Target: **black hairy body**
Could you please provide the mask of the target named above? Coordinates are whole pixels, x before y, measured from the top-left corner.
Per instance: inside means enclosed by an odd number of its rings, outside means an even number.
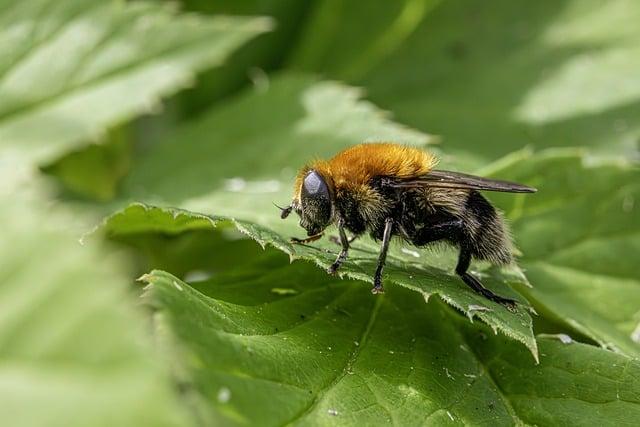
[[[507,264],[511,262],[511,240],[501,214],[476,190],[461,190],[454,192],[447,189],[420,189],[402,190],[385,184],[389,178],[375,179],[370,185],[384,198],[381,202],[386,206],[380,210],[387,217],[393,218],[392,235],[400,237],[408,243],[418,247],[423,247],[437,241],[444,241],[456,247],[468,251],[469,255],[477,259],[490,261],[495,264]],[[382,240],[384,233],[384,218],[379,218],[368,224],[361,222],[356,229],[350,229],[348,220],[345,226],[356,235],[368,229],[372,239]],[[344,218],[357,218],[358,206],[350,212],[344,211]],[[340,206],[340,201],[336,199],[336,204]],[[445,198],[448,203],[441,203]]]
[[[503,304],[512,305],[512,300],[498,296],[482,286],[478,280],[467,272],[472,258],[489,261],[497,265],[509,264],[512,260],[512,245],[507,227],[500,213],[476,190],[425,189],[421,188],[403,190],[393,186],[393,178],[385,177],[376,177],[370,184],[371,188],[382,197],[377,199],[379,216],[366,218],[361,215],[362,208],[358,202],[359,196],[351,194],[342,194],[336,198],[336,206],[344,220],[345,228],[355,236],[368,232],[373,239],[379,241],[384,241],[386,218],[392,218],[391,236],[396,236],[417,247],[424,247],[436,242],[445,242],[460,249],[460,254],[456,272],[473,289],[489,299]]]

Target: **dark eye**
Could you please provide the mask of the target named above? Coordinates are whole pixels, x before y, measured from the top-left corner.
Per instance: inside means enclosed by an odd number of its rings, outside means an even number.
[[[319,173],[315,171],[310,171],[305,177],[303,182],[301,194],[301,201],[304,215],[308,221],[324,228],[331,220],[331,202],[329,189],[325,181]]]
[[[329,191],[327,186],[323,178],[315,171],[310,171],[306,176],[303,183],[302,195],[308,197],[317,197],[329,199]]]

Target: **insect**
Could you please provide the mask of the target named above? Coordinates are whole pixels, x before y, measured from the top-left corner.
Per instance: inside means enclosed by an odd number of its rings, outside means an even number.
[[[297,243],[308,243],[323,237],[323,231],[331,224],[337,225],[341,250],[335,261],[328,269],[328,273],[334,274],[347,258],[351,242],[367,232],[381,244],[372,290],[374,294],[383,293],[382,275],[391,238],[395,235],[418,248],[442,240],[460,249],[455,271],[470,288],[492,301],[509,306],[516,305],[514,300],[499,296],[483,286],[479,280],[467,271],[472,259],[486,260],[496,265],[504,265],[512,262],[513,244],[507,227],[501,215],[479,191],[492,191],[518,193],[534,193],[536,189],[521,184],[484,178],[461,173],[434,169],[437,163],[436,157],[422,150],[393,143],[369,143],[356,145],[341,152],[329,160],[317,160],[301,169],[296,179],[293,199],[290,205],[281,209],[281,218],[286,218],[293,210],[300,216],[300,224],[307,232],[307,239],[291,239]]]

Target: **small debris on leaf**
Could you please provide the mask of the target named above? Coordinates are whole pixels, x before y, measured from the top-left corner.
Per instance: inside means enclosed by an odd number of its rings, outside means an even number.
[[[271,292],[278,295],[295,295],[299,293],[297,290],[290,288],[273,288],[272,287]]]

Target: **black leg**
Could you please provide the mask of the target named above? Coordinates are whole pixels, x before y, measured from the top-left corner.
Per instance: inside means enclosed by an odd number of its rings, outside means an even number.
[[[412,243],[417,246],[424,246],[433,242],[445,239],[455,242],[460,240],[460,237],[464,231],[464,224],[462,220],[456,219],[445,218],[440,222],[434,222],[418,230],[414,230],[410,232],[409,237]]]
[[[385,227],[383,235],[381,250],[379,255],[378,262],[376,270],[374,277],[374,286],[371,291],[372,293],[377,294],[384,293],[384,290],[382,282],[382,274],[385,263],[392,232],[393,225],[393,221],[390,217],[385,220]]]
[[[515,307],[516,301],[512,299],[501,297],[495,294],[491,291],[483,286],[479,280],[469,273],[467,271],[469,267],[471,259],[471,256],[468,250],[463,247],[460,253],[458,263],[456,268],[456,272],[469,287],[486,298],[497,303],[510,307]]]
[[[346,235],[344,228],[344,221],[340,218],[337,223],[338,231],[339,231],[340,241],[342,248],[338,256],[332,265],[328,268],[327,273],[334,274],[338,270],[348,255],[349,244],[349,240]]]
[[[303,239],[300,239],[295,237],[291,237],[290,241],[293,243],[301,244],[305,244],[313,242],[319,239],[323,236],[323,232],[316,234]]]

